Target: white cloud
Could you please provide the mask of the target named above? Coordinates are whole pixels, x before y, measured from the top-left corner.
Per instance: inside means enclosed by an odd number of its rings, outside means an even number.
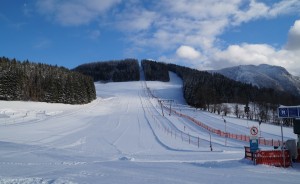
[[[278,49],[266,44],[256,44],[246,43],[238,45],[230,45],[224,49],[219,48],[220,39],[219,36],[229,29],[254,20],[261,19],[269,19],[288,14],[300,14],[300,0],[279,0],[277,2],[258,0],[173,0],[148,1],[130,0],[125,1],[119,0],[44,0],[37,3],[39,11],[50,19],[55,21],[62,25],[71,26],[76,26],[88,24],[103,17],[107,18],[100,26],[109,26],[115,28],[125,33],[124,39],[130,44],[130,50],[140,52],[154,53],[162,58],[168,58],[175,62],[185,62],[185,65],[192,65],[198,68],[208,68],[225,67],[240,64],[257,64],[264,63],[284,66],[294,72],[299,69],[297,63],[299,56],[300,44],[300,21],[295,22],[294,26],[290,30],[288,36],[288,41],[284,48]],[[90,32],[91,36],[98,37],[101,32]]]
[[[87,24],[96,19],[102,14],[121,1],[122,0],[87,0],[83,1],[79,0],[44,0],[42,1],[37,1],[37,5],[38,11],[42,14],[46,15],[49,19],[53,19],[60,24],[66,26],[75,26]]]
[[[300,13],[300,1],[298,0],[283,0],[268,6],[262,1],[258,2],[258,0],[250,0],[250,2],[247,7],[246,10],[240,9],[234,13],[233,24],[234,25],[238,25],[242,23],[261,18],[274,18],[285,14]]]
[[[141,7],[137,8],[135,7],[131,9],[127,9],[125,13],[124,11],[123,13],[118,15],[117,19],[119,19],[119,22],[117,26],[122,30],[127,32],[128,31],[136,32],[140,31],[145,30],[151,27],[151,26],[154,22],[156,18],[156,13],[152,11],[148,11],[144,9]]]
[[[239,24],[263,17],[265,18],[277,16],[284,13],[299,11],[300,7],[300,1],[296,0],[283,0],[272,5],[265,5],[263,1],[259,2],[255,0],[175,0],[147,1],[129,0],[125,1],[119,0],[45,0],[36,2],[39,12],[45,15],[50,19],[55,21],[63,25],[74,26],[89,24],[93,21],[98,20],[101,15],[106,18],[106,12],[114,7],[116,7],[103,25],[109,25],[118,28],[126,33],[127,38],[125,38],[137,47],[158,47],[166,51],[175,50],[181,45],[186,44],[192,46],[198,50],[207,50],[215,47],[215,43],[218,38],[224,31],[233,26],[238,26]],[[118,4],[122,6],[114,6]]]
[[[238,25],[244,22],[248,22],[248,21],[262,17],[264,17],[268,16],[268,12],[270,8],[271,7],[269,7],[263,3],[259,2],[254,1],[256,0],[251,0],[249,4],[247,9],[245,10],[239,10],[234,13],[234,24],[236,24]]]
[[[202,52],[212,49],[217,46],[218,37],[227,30],[235,26],[239,26],[240,24],[261,18],[273,18],[290,12],[284,11],[287,9],[292,13],[300,10],[300,1],[290,0],[285,0],[275,3],[265,4],[264,1],[252,0],[167,0],[155,1],[147,4],[147,7],[142,1],[131,1],[125,3],[126,7],[116,14],[122,30],[126,30],[128,39],[136,46],[145,48],[150,47],[160,48],[163,51],[175,50],[181,45],[185,44],[193,47]],[[285,6],[285,9],[280,8]]]
[[[165,34],[181,35],[182,40],[176,39],[178,42],[170,42],[180,45],[183,43],[190,46],[191,53],[198,53],[194,55],[192,54],[183,55],[189,52],[178,52],[186,50],[179,47],[176,51],[176,55],[163,57],[181,64],[183,62],[187,65],[203,69],[213,69],[226,67],[243,64],[261,64],[263,63],[282,66],[286,68],[293,74],[299,75],[300,67],[298,63],[300,56],[300,51],[294,49],[300,49],[300,21],[296,22],[289,32],[289,40],[285,48],[279,49],[267,44],[256,44],[246,43],[239,45],[230,45],[224,49],[220,49],[217,42],[219,36],[226,30],[234,26],[238,26],[243,23],[262,18],[274,18],[286,14],[300,12],[300,1],[296,1],[292,0],[288,1],[284,0],[277,3],[268,5],[254,0],[248,1],[235,1],[229,11],[224,10],[214,7],[213,3],[218,3],[223,6],[225,1],[211,1],[205,7],[201,2],[180,0],[173,3],[167,11],[169,15],[179,13],[185,15],[174,18],[169,18],[165,27]],[[201,55],[201,58],[194,56],[198,54]],[[163,1],[165,3],[170,1]],[[201,5],[203,6],[201,10]]]
[[[246,43],[230,45],[226,49],[212,48],[205,52],[196,51],[198,49],[188,46],[180,46],[176,51],[176,55],[170,57],[164,56],[163,58],[178,64],[184,64],[196,68],[203,70],[206,69],[219,69],[232,66],[253,64],[256,65],[263,64],[267,64],[281,66],[285,67],[288,71],[294,75],[300,76],[300,67],[299,63],[300,53],[300,20],[296,20],[294,24],[290,29],[289,34],[289,39],[286,47],[279,49],[267,44],[256,44]]]
[[[281,66],[285,67],[288,71],[295,75],[300,76],[300,67],[299,63],[300,53],[300,20],[296,20],[294,24],[290,29],[288,35],[288,41],[285,47],[280,49],[277,49],[267,44],[254,44],[244,43],[240,45],[230,45],[224,50],[215,49],[211,54],[211,62],[207,63],[207,67],[218,66],[218,68],[222,68],[234,65],[255,64],[255,65],[264,63],[267,64]]]
[[[214,53],[214,57],[212,58],[212,62],[208,64],[208,66],[217,65],[218,69],[235,65],[245,65],[252,64],[256,65],[261,64],[268,64],[273,65],[282,66],[289,70],[292,74],[299,75],[300,67],[298,63],[300,55],[300,51],[291,51],[283,49],[276,50],[275,48],[269,45],[265,44],[249,44],[245,43],[241,45],[230,45],[227,49],[223,50],[218,50]]]
[[[223,17],[228,15],[231,14],[237,10],[238,6],[241,2],[241,0],[232,0],[228,1],[220,0],[200,0],[202,1],[196,0],[162,0],[159,6],[161,6],[164,11],[168,14],[175,14],[173,13],[179,14],[183,17],[188,18],[195,18],[198,20],[202,20],[213,19]]]
[[[276,3],[275,3],[269,11],[269,16],[274,17],[285,14],[297,13],[298,15],[300,12],[300,1],[298,0],[283,0]]]
[[[297,20],[291,28],[289,32],[288,39],[288,41],[286,45],[286,49],[291,50],[299,50],[300,48],[300,20]]]
[[[226,50],[215,53],[216,54],[215,56],[217,60],[222,60],[227,61],[233,64],[254,64],[267,63],[269,59],[275,52],[274,48],[268,45],[262,44],[247,44],[245,43],[241,45],[230,45]]]
[[[180,46],[177,50],[176,53],[180,58],[192,60],[199,59],[201,55],[200,52],[197,51],[192,47],[184,45]]]
[[[220,0],[175,0],[163,0],[149,3],[148,2],[146,8],[144,2],[138,1],[130,1],[125,3],[125,8],[116,13],[117,25],[123,31],[125,30],[127,40],[133,44],[133,47],[142,48],[155,48],[159,54],[168,51],[175,50],[184,44],[196,48],[200,51],[213,48],[217,37],[224,32],[229,23],[229,17],[237,8],[241,0],[231,0],[231,2]]]

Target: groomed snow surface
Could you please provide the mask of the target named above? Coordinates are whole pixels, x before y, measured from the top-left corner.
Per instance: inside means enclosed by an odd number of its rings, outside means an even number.
[[[175,99],[173,106],[185,113],[212,127],[225,131],[223,117],[186,107],[181,91],[182,81],[175,75],[171,73],[171,83],[141,81],[120,83],[96,83],[97,99],[88,105],[71,105],[30,102],[14,102],[0,101],[0,183],[120,183],[153,183],[157,184],[164,183],[220,183],[224,184],[243,183],[261,183],[265,184],[284,183],[300,183],[300,168],[296,163],[293,168],[285,169],[262,165],[255,166],[250,162],[244,159],[244,146],[248,146],[249,143],[231,139],[227,139],[211,134],[212,152],[210,148],[210,133],[185,119],[169,113],[165,110],[163,117],[160,106],[156,99],[149,96],[149,89],[154,94],[164,99]],[[249,135],[249,127],[257,123],[238,119],[225,117],[227,124],[227,131],[232,133]],[[280,126],[261,125],[263,138],[280,139]],[[291,128],[284,128],[285,139],[296,138]]]

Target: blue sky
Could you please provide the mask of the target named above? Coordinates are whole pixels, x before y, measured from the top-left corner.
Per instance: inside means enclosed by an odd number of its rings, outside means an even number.
[[[300,0],[294,0],[162,0],[158,1],[146,0],[0,0],[0,9],[0,56],[45,63],[73,68],[83,63],[128,58],[151,59],[183,65],[199,69],[218,69],[231,66],[246,64],[259,64],[263,63],[282,66],[292,73],[300,76]]]

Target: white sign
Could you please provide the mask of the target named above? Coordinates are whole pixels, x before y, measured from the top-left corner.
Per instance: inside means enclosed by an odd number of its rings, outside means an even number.
[[[256,136],[258,133],[259,132],[257,127],[253,126],[252,128],[251,126],[250,133],[252,136]]]

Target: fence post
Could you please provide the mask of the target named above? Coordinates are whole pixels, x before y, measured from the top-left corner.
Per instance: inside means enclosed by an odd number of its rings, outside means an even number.
[[[210,150],[212,151],[213,150],[212,147],[211,137],[211,133],[209,133],[210,137]]]
[[[181,137],[183,143],[183,138],[182,133],[181,131]]]
[[[278,139],[278,144],[283,146],[283,142],[281,143]]]

